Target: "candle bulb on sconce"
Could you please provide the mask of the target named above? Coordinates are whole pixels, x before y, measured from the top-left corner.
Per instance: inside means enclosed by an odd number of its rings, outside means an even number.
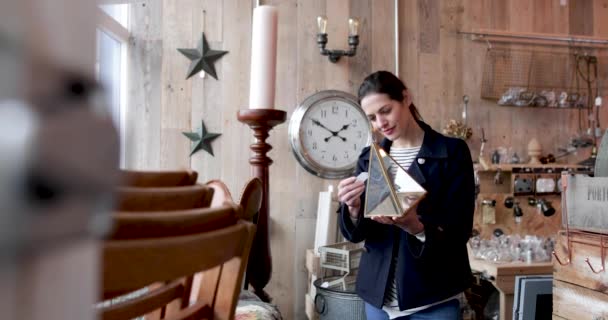
[[[327,35],[327,17],[325,16],[318,16],[317,19],[318,34],[323,34]]]
[[[327,28],[327,17],[323,16],[317,16],[317,23],[318,32],[317,37],[317,42],[321,55],[326,55],[332,63],[336,63],[342,56],[346,56],[351,57],[356,55],[356,50],[359,43],[359,38],[358,34],[359,30],[359,20],[355,18],[349,18],[348,22],[349,28],[349,34],[348,38],[349,50],[335,50],[325,49],[328,41]]]
[[[349,21],[349,36],[358,36],[359,20],[355,18],[349,18],[348,23]]]

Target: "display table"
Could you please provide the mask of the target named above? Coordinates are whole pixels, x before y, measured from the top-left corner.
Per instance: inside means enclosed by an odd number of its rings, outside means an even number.
[[[544,262],[524,263],[520,262],[500,263],[495,263],[483,260],[476,259],[469,255],[471,270],[480,272],[485,275],[488,280],[497,288],[500,294],[500,320],[511,320],[512,318],[515,281],[515,276],[522,275],[541,275],[552,274],[553,270],[553,266],[551,262]]]

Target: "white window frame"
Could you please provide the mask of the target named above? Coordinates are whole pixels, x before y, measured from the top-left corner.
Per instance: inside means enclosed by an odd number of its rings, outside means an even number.
[[[129,30],[101,9],[102,8],[96,7],[97,29],[107,34],[116,40],[121,43],[120,55],[120,71],[119,116],[118,128],[120,136],[120,167],[124,168],[126,165],[126,150],[124,149],[126,144],[126,112],[127,106],[128,78],[127,71],[128,47],[130,35]],[[108,3],[109,4],[119,4],[119,1]]]

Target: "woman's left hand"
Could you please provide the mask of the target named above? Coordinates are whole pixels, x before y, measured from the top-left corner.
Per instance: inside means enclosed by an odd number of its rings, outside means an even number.
[[[410,207],[405,211],[403,215],[399,216],[386,216],[382,215],[376,216],[371,217],[371,219],[379,223],[395,225],[400,228],[409,233],[413,235],[419,234],[420,232],[424,231],[424,226],[421,222],[417,214],[417,204]],[[409,199],[403,204],[408,204],[414,201]]]

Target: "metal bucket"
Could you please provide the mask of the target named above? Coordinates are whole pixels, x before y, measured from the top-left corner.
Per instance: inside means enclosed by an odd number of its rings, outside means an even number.
[[[320,316],[320,320],[366,320],[364,301],[355,293],[355,283],[346,283],[346,290],[340,285],[325,288],[321,286],[324,282],[331,282],[342,277],[328,277],[315,280],[313,284],[316,288],[316,294],[314,300],[315,310]]]

